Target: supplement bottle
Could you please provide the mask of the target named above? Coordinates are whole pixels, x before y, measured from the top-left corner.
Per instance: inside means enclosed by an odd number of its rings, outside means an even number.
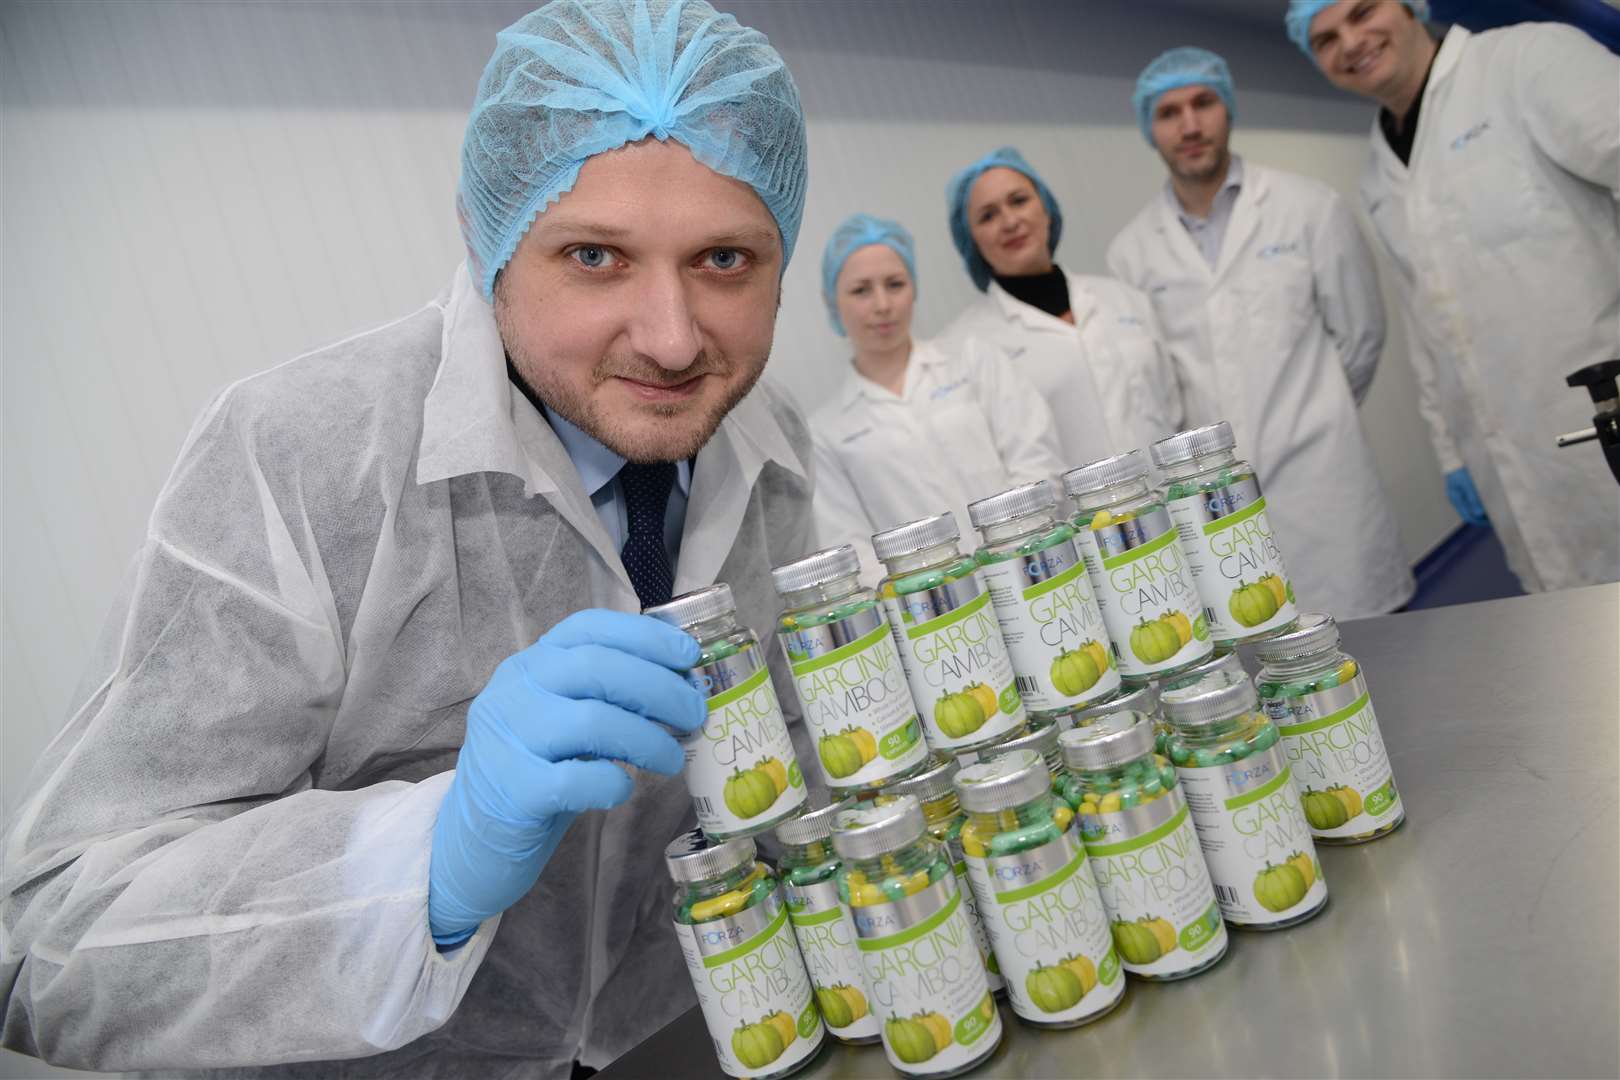
[[[1261,703],[1267,715],[1277,724],[1308,824],[1318,843],[1351,844],[1369,841],[1390,833],[1404,822],[1404,812],[1360,664],[1339,648],[1339,632],[1331,615],[1305,612],[1296,631],[1258,644],[1255,652],[1262,665],[1257,680]]]
[[[984,577],[974,560],[959,552],[957,523],[949,512],[879,532],[872,537],[874,550],[890,574],[878,586],[929,745],[936,751],[955,752],[996,742],[1025,726],[1026,714]]]
[[[872,591],[859,585],[860,560],[853,545],[818,552],[772,570],[773,583],[787,608],[779,618],[777,633],[789,659],[805,722],[815,746],[822,773],[835,796],[882,785],[924,767],[930,755],[886,614]]]
[[[914,797],[902,796],[884,805],[866,804],[841,812],[834,823],[833,844],[845,863],[837,878],[855,924],[873,1009],[883,1021],[882,1040],[890,1065],[907,1076],[928,1078],[956,1076],[990,1057],[1002,1036],[1002,1022],[994,1004],[947,852],[926,831],[920,806]]]
[[[1247,681],[1249,677],[1236,651],[1217,651],[1209,659],[1183,672],[1164,678],[1156,683],[1160,694],[1185,688],[1210,678],[1212,687],[1238,681]],[[1162,755],[1166,754],[1171,729],[1167,721],[1159,714],[1156,700],[1153,709],[1155,713],[1156,752]]]
[[[1166,479],[1168,505],[1202,600],[1216,646],[1225,648],[1280,632],[1291,626],[1296,616],[1295,598],[1252,465],[1235,457],[1235,440],[1229,423],[1222,422],[1173,435],[1151,446],[1151,457]]]
[[[1062,709],[1079,706],[1115,693],[1121,684],[1114,651],[1075,540],[1073,526],[1057,517],[1058,492],[1052,481],[1042,479],[968,505],[969,517],[985,542],[973,555],[981,568],[1032,725]]]
[[[1106,624],[1117,649],[1120,672],[1126,684],[1134,686],[1184,670],[1206,659],[1213,649],[1202,604],[1162,493],[1149,486],[1147,462],[1140,451],[1133,451],[1074,469],[1063,475],[1064,488],[1078,509],[1074,521],[1077,541]]]
[[[1302,811],[1275,725],[1259,709],[1254,687],[1245,680],[1212,687],[1212,679],[1162,695],[1161,706],[1174,731],[1169,742],[1169,755],[1186,798],[1225,921],[1234,926],[1259,930],[1280,929],[1310,919],[1326,905],[1328,893],[1309,828]]]
[[[719,584],[682,595],[643,612],[690,633],[701,645],[700,661],[685,678],[707,697],[708,717],[700,729],[683,738],[685,776],[701,830],[714,841],[758,833],[797,813],[807,800],[807,792],[767,665],[766,654],[753,632],[739,622],[729,585]]]
[[[1051,772],[1039,752],[1025,748],[961,770],[954,782],[969,819],[961,835],[972,886],[1007,986],[1010,1003],[1021,1020],[1038,1027],[1073,1027],[1098,1019],[1117,1006],[1125,989],[1104,906],[1069,806],[1053,796]]]
[[[1135,713],[1126,724],[1073,729],[1060,738],[1083,838],[1109,920],[1114,943],[1128,974],[1150,981],[1170,981],[1195,975],[1216,964],[1228,948],[1227,934],[1196,833],[1173,766],[1167,758],[1154,752],[1154,718],[1146,713]]]
[[[665,850],[666,865],[675,884],[674,926],[722,1071],[731,1077],[772,1079],[796,1072],[814,1057],[826,1032],[813,1001],[811,984],[788,921],[788,912],[770,870],[757,860],[753,840],[745,838],[716,843],[695,830],[678,837]]]
[[[880,1022],[870,1010],[869,995],[849,909],[840,898],[836,877],[843,864],[831,845],[832,824],[838,812],[853,807],[853,801],[847,799],[782,822],[775,831],[783,849],[779,861],[785,902],[823,1021],[833,1038],[853,1045],[879,1042]]]

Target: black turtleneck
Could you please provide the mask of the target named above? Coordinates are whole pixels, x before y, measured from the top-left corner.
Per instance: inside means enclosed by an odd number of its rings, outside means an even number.
[[[1434,61],[1438,54],[1437,49],[1430,62],[1412,105],[1404,117],[1398,122],[1390,110],[1386,108],[1380,108],[1378,118],[1381,131],[1391,149],[1404,165],[1409,165],[1419,121],[1422,101]]]
[[[993,275],[995,281],[1013,297],[1050,315],[1060,318],[1071,310],[1067,279],[1061,268],[1055,264],[1047,273],[1013,277]]]

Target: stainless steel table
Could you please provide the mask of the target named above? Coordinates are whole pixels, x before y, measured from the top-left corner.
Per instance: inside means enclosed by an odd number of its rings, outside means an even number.
[[[1121,1008],[1092,1026],[1057,1033],[1024,1027],[1002,1006],[1007,1033],[998,1052],[974,1074],[988,1077],[1201,1076],[1620,1076],[1620,804],[1616,740],[1620,740],[1620,585],[1374,618],[1344,625],[1345,646],[1363,662],[1408,817],[1403,829],[1368,846],[1319,849],[1332,900],[1310,924],[1270,934],[1236,933],[1227,959],[1207,974],[1167,986],[1132,982]],[[694,1008],[602,1072],[603,1080],[713,1076],[718,1072],[701,1015]],[[812,1079],[894,1076],[879,1047],[848,1048],[830,1040],[818,1059],[797,1076]]]

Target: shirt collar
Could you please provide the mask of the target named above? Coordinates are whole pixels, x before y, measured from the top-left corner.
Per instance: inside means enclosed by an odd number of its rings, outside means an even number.
[[[852,358],[848,364],[840,396],[841,407],[847,409],[862,397],[894,399],[893,395],[859,373]],[[904,385],[909,389],[917,370],[924,367],[930,367],[946,360],[945,354],[930,341],[913,338]]]
[[[603,488],[612,483],[627,460],[546,405],[542,406],[544,415],[579,474],[585,492],[593,497]],[[682,460],[677,463],[676,482],[684,495],[690,492],[690,461]]]
[[[1235,199],[1242,186],[1244,173],[1242,160],[1239,155],[1234,154],[1230,156],[1229,165],[1225,178],[1212,203],[1210,216],[1214,215],[1215,205],[1223,199]],[[1170,207],[1184,225],[1190,226],[1194,223],[1205,223],[1209,218],[1200,218],[1187,212],[1181,203],[1171,182],[1167,178],[1164,189],[1165,195]]]

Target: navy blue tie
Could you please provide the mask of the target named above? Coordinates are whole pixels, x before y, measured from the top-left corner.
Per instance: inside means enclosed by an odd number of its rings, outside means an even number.
[[[621,559],[643,608],[665,603],[671,600],[674,578],[665,543],[665,519],[668,499],[676,477],[676,464],[669,462],[648,464],[625,463],[618,475],[627,508],[628,534],[621,550]]]

